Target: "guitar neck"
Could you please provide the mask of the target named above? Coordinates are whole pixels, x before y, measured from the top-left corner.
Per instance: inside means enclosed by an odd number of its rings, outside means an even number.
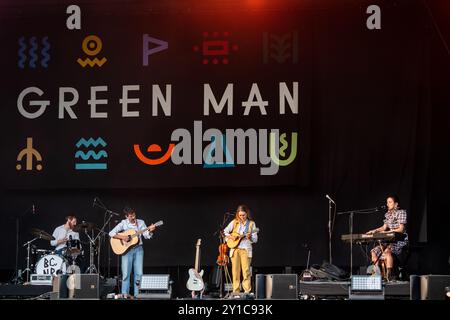
[[[138,230],[135,234],[132,235],[132,237],[136,237],[140,235],[149,230],[148,227],[147,228],[142,230]]]
[[[197,246],[196,251],[195,268],[196,271],[199,272],[200,266],[200,248],[201,247]]]

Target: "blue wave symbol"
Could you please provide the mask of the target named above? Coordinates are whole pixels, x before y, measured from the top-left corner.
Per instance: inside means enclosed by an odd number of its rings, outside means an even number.
[[[75,153],[75,158],[82,158],[83,160],[87,160],[90,158],[94,158],[92,159],[98,160],[103,157],[106,158],[108,157],[107,153],[105,150],[101,150],[98,152],[97,153],[91,150],[90,150],[86,153],[80,150]]]
[[[27,46],[25,42],[25,37],[20,37],[18,42],[19,42],[20,47],[18,53],[18,54],[20,58],[18,62],[18,64],[19,68],[24,69],[25,65],[25,62],[27,58],[23,51],[25,51]]]
[[[32,68],[36,68],[36,62],[38,59],[38,57],[36,53],[37,48],[38,48],[36,40],[36,37],[31,37],[30,40],[31,47],[29,51],[28,52],[31,57],[30,61],[29,62],[29,66]]]
[[[82,138],[76,143],[76,147],[79,148],[80,148],[81,145],[83,145],[86,147],[92,146],[96,147],[99,145],[106,147],[106,142],[100,137],[95,140],[93,138],[89,138],[89,140],[84,140],[86,139]]]
[[[47,68],[48,66],[48,62],[50,59],[50,55],[48,54],[49,48],[50,50],[50,45],[48,41],[48,37],[47,36],[42,39],[43,50],[42,48],[41,53],[43,57],[43,58],[41,61],[41,65],[42,67]]]

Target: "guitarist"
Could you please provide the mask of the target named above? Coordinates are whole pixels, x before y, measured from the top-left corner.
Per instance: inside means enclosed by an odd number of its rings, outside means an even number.
[[[143,260],[144,254],[142,237],[140,234],[139,239],[139,244],[128,251],[126,254],[122,255],[121,265],[122,269],[122,294],[125,298],[129,296],[130,282],[132,268],[134,268],[134,296],[138,296],[138,289],[143,272]],[[120,235],[117,233],[133,229],[137,231],[148,229],[147,231],[142,234],[146,239],[152,238],[155,227],[153,224],[147,227],[144,221],[136,218],[136,214],[134,209],[127,207],[123,210],[126,218],[123,220],[112,229],[109,234],[110,237],[124,241],[130,241],[131,237]]]
[[[233,219],[224,230],[225,237],[233,240],[237,240],[238,236],[233,236],[232,234],[246,235],[240,242],[237,248],[233,249],[230,249],[230,255],[232,263],[233,295],[239,295],[241,282],[241,271],[243,275],[242,287],[247,295],[251,292],[251,281],[250,268],[252,256],[252,243],[256,243],[258,239],[257,234],[252,232],[255,227],[256,229],[255,222],[251,220],[249,208],[245,205],[239,205],[236,212],[234,221]]]

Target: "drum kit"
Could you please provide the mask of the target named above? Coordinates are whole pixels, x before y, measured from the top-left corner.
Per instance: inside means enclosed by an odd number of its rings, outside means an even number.
[[[41,249],[32,243],[40,239],[48,241],[56,240],[55,238],[44,230],[33,228],[29,232],[36,237],[22,245],[27,248],[26,269],[22,272],[26,273],[26,282],[30,282],[30,274],[45,275],[72,274],[81,272],[80,268],[77,264],[77,259],[84,257],[84,251],[82,246],[82,242],[78,239],[69,238],[66,242],[66,247],[60,251],[54,251],[45,249]],[[94,263],[95,243],[94,231],[96,228],[95,223],[83,222],[75,226],[74,231],[79,233],[84,232],[87,236],[89,240],[90,254],[90,265],[85,273],[98,273]]]

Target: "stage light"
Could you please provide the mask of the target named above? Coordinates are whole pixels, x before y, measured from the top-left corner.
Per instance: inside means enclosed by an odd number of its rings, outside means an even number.
[[[140,290],[168,290],[169,288],[169,275],[156,275],[148,274],[142,276],[140,286]]]
[[[170,299],[172,294],[172,281],[170,281],[170,275],[166,274],[146,274],[141,277],[141,281],[139,287],[139,293],[137,298],[142,299]]]
[[[351,277],[351,281],[349,289],[349,300],[384,300],[384,288],[382,284],[382,277],[379,275],[354,275]]]

